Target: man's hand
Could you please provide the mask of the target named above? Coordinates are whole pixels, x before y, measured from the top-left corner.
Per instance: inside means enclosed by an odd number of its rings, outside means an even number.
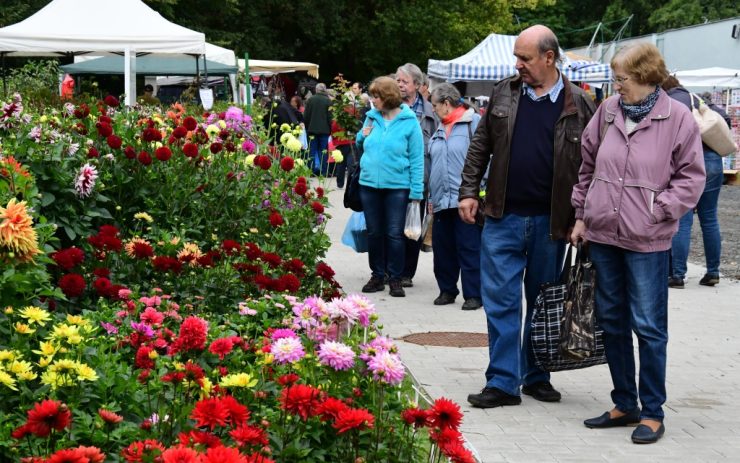
[[[579,241],[586,242],[585,238],[586,228],[584,221],[580,219],[577,219],[570,235],[570,240],[572,245],[577,245]]]
[[[477,199],[473,198],[465,198],[459,202],[458,209],[460,217],[464,222],[470,224],[474,224],[476,215],[478,208],[478,203]]]

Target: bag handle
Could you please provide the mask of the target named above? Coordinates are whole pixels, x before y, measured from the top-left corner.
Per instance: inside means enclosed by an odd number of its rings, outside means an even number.
[[[559,283],[564,285],[568,283],[570,272],[573,265],[572,256],[573,245],[569,243],[567,245],[568,248],[566,253],[564,262],[562,270],[559,279]],[[578,245],[580,246],[580,242]]]

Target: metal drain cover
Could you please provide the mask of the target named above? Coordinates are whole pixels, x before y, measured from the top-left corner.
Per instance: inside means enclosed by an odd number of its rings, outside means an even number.
[[[399,339],[410,343],[427,346],[458,347],[458,348],[475,347],[488,347],[488,337],[487,333],[458,332],[429,332],[425,333],[412,333]]]

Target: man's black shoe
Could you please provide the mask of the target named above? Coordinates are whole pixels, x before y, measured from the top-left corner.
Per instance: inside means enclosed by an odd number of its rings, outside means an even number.
[[[462,310],[474,310],[478,309],[483,306],[481,299],[479,298],[472,297],[467,299],[466,299],[462,306]]]
[[[700,285],[709,286],[714,286],[719,283],[720,279],[719,275],[713,275],[705,274],[702,278],[699,283]]]
[[[454,303],[456,296],[456,295],[444,292],[443,292],[433,301],[434,305],[445,305],[449,304]]]
[[[390,288],[389,294],[393,297],[405,297],[405,292],[402,286],[402,282],[399,280],[390,280],[389,284]]]
[[[413,287],[414,285],[411,277],[402,277],[401,280],[402,287]]]
[[[368,282],[368,283],[363,286],[362,291],[364,293],[372,293],[374,292],[383,291],[385,287],[383,282],[383,278],[372,276]]]
[[[665,431],[665,427],[661,422],[661,424],[657,431],[653,431],[649,426],[645,425],[638,425],[633,432],[631,436],[633,443],[638,444],[649,444],[657,442],[663,435]]]
[[[640,422],[640,409],[638,408],[628,412],[622,416],[615,418],[610,418],[610,412],[606,412],[598,417],[588,419],[584,421],[584,425],[589,428],[595,429],[617,427],[628,426],[636,424]]]
[[[479,408],[491,408],[510,405],[519,405],[521,402],[521,397],[508,394],[496,388],[487,387],[477,394],[470,394],[467,399],[472,406]]]
[[[668,284],[669,288],[680,289],[684,289],[684,281],[682,278],[678,278],[670,277],[669,280]]]
[[[522,387],[522,393],[531,396],[538,401],[549,402],[557,402],[561,400],[561,395],[558,391],[554,389],[550,382],[539,382]]]

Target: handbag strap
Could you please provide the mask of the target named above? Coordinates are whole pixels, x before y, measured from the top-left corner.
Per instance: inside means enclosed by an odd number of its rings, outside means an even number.
[[[564,285],[568,283],[571,268],[573,264],[572,261],[572,253],[573,247],[569,242],[567,245],[567,250],[562,270],[559,279],[559,283]]]

